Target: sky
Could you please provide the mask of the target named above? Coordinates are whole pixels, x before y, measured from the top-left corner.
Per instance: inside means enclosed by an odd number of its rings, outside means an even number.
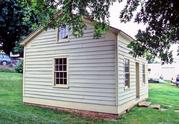
[[[116,2],[111,6],[109,12],[110,10],[110,25],[119,29],[123,31],[128,34],[134,38],[137,33],[139,29],[144,30],[146,26],[143,24],[134,23],[134,21],[133,20],[129,22],[125,23],[121,23],[119,18],[120,12],[124,7],[125,5],[125,1],[121,3]],[[178,58],[179,60],[179,56],[177,56],[177,49],[179,45],[178,44],[176,45],[177,44],[173,45],[172,44],[171,49],[173,52],[173,56],[174,58]]]
[[[134,37],[137,33],[139,29],[145,29],[145,28],[144,24],[138,24],[133,22],[133,19],[131,22],[125,23],[121,23],[119,18],[120,12],[124,7],[125,6],[125,2],[120,3],[116,2],[110,7],[110,20],[109,18],[110,22],[110,25],[114,27],[118,28],[131,36]]]

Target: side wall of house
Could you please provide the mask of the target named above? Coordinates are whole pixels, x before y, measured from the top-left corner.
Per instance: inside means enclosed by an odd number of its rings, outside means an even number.
[[[116,58],[116,35],[108,31],[105,35],[98,39],[94,39],[93,36],[94,29],[89,23],[87,28],[84,32],[84,36],[80,38],[76,38],[70,34],[69,42],[57,43],[57,30],[51,29],[44,31],[37,36],[29,43],[25,46],[25,50],[24,77],[23,101],[29,103],[41,104],[62,107],[96,111],[100,112],[113,113],[117,113],[116,102],[116,77],[115,73],[116,65],[115,66]],[[62,88],[54,87],[53,74],[53,68],[54,64],[53,61],[55,57],[59,57],[62,56],[67,56],[69,61],[68,62],[69,69],[68,72],[68,88]]]
[[[118,48],[118,55],[117,53],[118,59],[118,113],[120,113],[127,109],[128,109],[133,106],[138,102],[147,98],[148,98],[148,87],[147,68],[147,63],[145,59],[143,58],[136,58],[132,57],[129,53],[130,49],[126,46],[130,43],[130,40],[126,38],[123,35],[119,34],[118,36],[118,40],[117,44]],[[124,59],[129,59],[130,66],[129,71],[130,69],[130,86],[129,88],[125,88],[125,83],[124,78],[125,80],[124,67]],[[136,62],[139,63],[139,71],[140,89],[140,98],[136,98]],[[143,82],[142,71],[142,65],[145,64],[145,79],[146,79],[145,83]]]

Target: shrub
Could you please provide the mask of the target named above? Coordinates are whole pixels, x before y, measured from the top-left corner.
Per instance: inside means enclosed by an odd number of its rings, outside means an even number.
[[[23,61],[22,60],[16,65],[15,70],[17,73],[23,73]]]

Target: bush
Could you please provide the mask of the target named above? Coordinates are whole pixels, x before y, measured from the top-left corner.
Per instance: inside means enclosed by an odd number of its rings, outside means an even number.
[[[16,65],[15,70],[17,73],[23,73],[23,61],[21,61]]]

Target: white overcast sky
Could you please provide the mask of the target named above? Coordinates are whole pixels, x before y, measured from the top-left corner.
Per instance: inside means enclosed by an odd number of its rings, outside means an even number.
[[[120,12],[124,7],[125,6],[125,2],[119,3],[117,2],[113,4],[110,8],[110,25],[114,27],[118,28],[123,31],[130,35],[130,36],[134,37],[137,33],[138,30],[141,29],[145,29],[145,26],[142,24],[140,24],[134,23],[133,19],[131,22],[125,23],[121,23],[119,18]]]

